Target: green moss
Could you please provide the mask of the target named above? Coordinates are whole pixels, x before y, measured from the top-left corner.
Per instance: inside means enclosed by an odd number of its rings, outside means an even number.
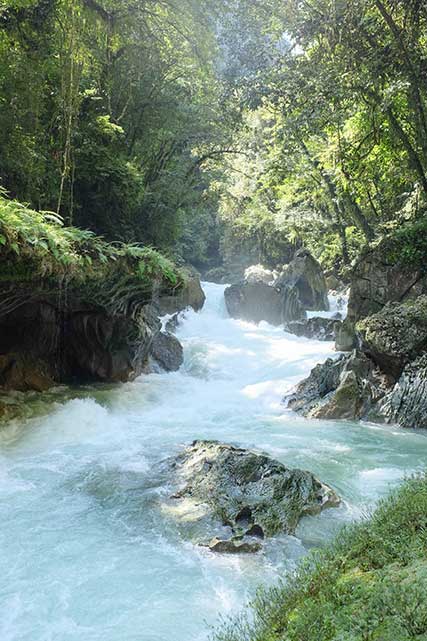
[[[382,502],[373,516],[364,522],[344,530],[335,542],[326,551],[314,553],[302,563],[296,575],[286,577],[285,581],[274,589],[260,590],[251,607],[250,616],[226,623],[213,637],[218,641],[402,641],[427,640],[427,601],[425,597],[427,586],[427,477],[423,475],[405,482],[400,490]]]
[[[50,212],[37,212],[18,202],[7,198],[4,192],[0,192],[0,282],[27,282],[32,287],[36,286],[47,292],[57,291],[59,286],[66,285],[77,289],[83,297],[117,311],[124,310],[130,305],[133,309],[136,303],[144,303],[150,300],[154,288],[160,293],[170,293],[182,287],[185,277],[170,260],[150,247],[106,242],[89,231],[65,226],[59,216]]]

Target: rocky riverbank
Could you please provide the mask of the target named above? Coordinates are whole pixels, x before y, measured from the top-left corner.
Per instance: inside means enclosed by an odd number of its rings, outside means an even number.
[[[205,298],[197,275],[189,269],[178,269],[168,260],[150,248],[109,244],[88,232],[65,226],[53,216],[29,210],[18,204],[4,200],[0,212],[0,228],[2,241],[0,248],[0,391],[44,391],[59,383],[122,382],[131,380],[139,375],[160,368],[170,371],[178,369],[183,361],[182,347],[171,333],[163,331],[159,315],[177,313],[189,306],[197,310],[203,306]]]
[[[226,289],[225,299],[230,316],[255,322],[266,321],[274,325],[282,325],[286,331],[315,340],[335,341],[336,351],[345,353],[316,366],[308,377],[299,384],[284,400],[288,407],[309,418],[365,420],[398,424],[403,427],[427,428],[426,373],[427,345],[427,280],[422,267],[398,264],[392,239],[387,238],[377,247],[366,251],[354,267],[351,279],[347,318],[339,311],[328,318],[313,315],[314,311],[328,310],[327,283],[319,263],[305,250],[299,250],[289,265],[279,275],[261,267],[247,269],[244,280]]]
[[[395,423],[406,428],[427,428],[426,373],[427,329],[427,282],[423,269],[400,265],[388,258],[390,250],[390,241],[384,241],[379,247],[366,253],[355,267],[352,278],[347,318],[336,333],[336,349],[350,352],[334,360],[330,359],[314,368],[308,378],[301,382],[293,392],[284,399],[289,407],[308,417],[338,419],[362,419],[378,422]]]

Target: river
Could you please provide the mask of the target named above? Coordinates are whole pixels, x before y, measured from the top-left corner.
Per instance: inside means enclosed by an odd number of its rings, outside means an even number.
[[[426,465],[427,437],[422,433],[375,425],[346,422],[309,421],[296,416],[281,406],[282,395],[318,362],[333,354],[332,344],[294,337],[264,323],[259,326],[229,319],[225,311],[222,285],[205,284],[207,303],[201,313],[188,312],[177,334],[185,348],[185,363],[178,373],[150,375],[124,385],[91,387],[80,390],[59,390],[50,395],[50,411],[21,423],[13,422],[0,432],[0,640],[5,641],[204,641],[220,615],[236,614],[259,584],[274,582],[284,570],[289,569],[313,546],[325,544],[344,523],[364,516],[387,491],[406,475]],[[289,466],[308,469],[337,490],[344,500],[342,506],[302,520],[295,537],[284,536],[268,542],[262,554],[235,557],[216,555],[190,542],[186,528],[161,509],[162,499],[170,490],[158,474],[157,463],[197,438],[210,438],[263,450]]]

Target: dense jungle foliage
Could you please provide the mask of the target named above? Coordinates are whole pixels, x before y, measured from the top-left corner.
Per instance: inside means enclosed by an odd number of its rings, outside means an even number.
[[[362,246],[404,223],[418,223],[423,216],[427,185],[427,5],[421,0],[130,0],[3,0],[0,4],[0,184],[10,195],[35,209],[55,211],[68,223],[115,240],[148,244],[207,268],[243,249],[272,266],[285,260],[290,247],[303,243],[310,247],[327,267],[343,267],[355,257]]]

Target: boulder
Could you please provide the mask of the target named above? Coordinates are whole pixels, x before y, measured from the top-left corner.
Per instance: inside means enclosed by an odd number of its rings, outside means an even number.
[[[304,310],[325,311],[329,311],[329,303],[327,293],[327,284],[321,267],[317,260],[312,256],[308,250],[300,249],[296,253],[291,263],[287,265],[274,284],[275,287],[280,289],[284,298],[288,296],[290,292],[296,290],[298,300]]]
[[[301,336],[321,341],[334,341],[339,330],[342,324],[339,319],[331,319],[320,317],[312,317],[312,318],[296,321],[287,322],[284,330],[297,336]]]
[[[176,337],[169,332],[159,332],[153,339],[150,350],[150,355],[160,366],[164,370],[168,372],[177,371],[181,366],[183,362],[183,350],[182,346]]]
[[[224,526],[230,527],[233,537],[232,542],[217,541],[214,545],[217,550],[226,551],[247,543],[253,543],[254,536],[260,539],[280,533],[293,534],[300,518],[305,515],[319,513],[325,508],[337,506],[341,501],[331,488],[317,480],[310,472],[289,468],[263,454],[213,441],[196,441],[179,455],[167,463],[169,479],[178,487],[172,499],[176,501],[193,501],[196,506],[204,505],[210,514]]]
[[[217,537],[214,537],[207,546],[211,551],[219,553],[237,554],[248,553],[256,553],[262,549],[262,544],[258,541],[246,539],[246,540],[236,537],[229,539],[221,539]]]
[[[225,290],[225,299],[228,312],[232,318],[239,318],[253,322],[266,321],[274,325],[279,325],[291,321],[304,319],[306,315],[305,310],[328,310],[329,306],[325,279],[320,266],[307,250],[298,250],[292,260],[272,285],[269,279],[274,273],[257,266],[249,274],[249,279],[233,285]]]
[[[241,283],[232,285],[226,289],[224,293],[227,310],[231,317],[257,323],[264,321],[268,322],[273,325],[281,325],[284,321],[282,299],[280,291],[273,287],[261,282],[249,283],[243,282]],[[296,317],[301,317],[304,311],[300,310]]]
[[[253,265],[249,267],[245,270],[244,277],[244,281],[250,284],[259,283],[263,283],[267,285],[272,284],[277,276],[274,272],[270,270],[259,264],[257,265]]]
[[[317,365],[306,379],[300,382],[292,393],[286,396],[284,400],[289,408],[307,417],[329,419],[348,419],[355,420],[366,416],[371,409],[387,392],[390,387],[391,383],[367,356],[355,350],[350,354],[342,355],[336,359],[328,359],[325,363]]]
[[[356,327],[362,350],[372,358],[380,367],[382,371],[398,379],[405,365],[427,349],[427,296],[423,295],[414,300],[410,300],[404,303],[389,303],[379,312],[359,322]]]
[[[424,354],[405,367],[399,379],[390,393],[386,395],[379,405],[377,414],[377,418],[382,418],[389,423],[396,423],[405,428],[427,428],[427,354]]]

